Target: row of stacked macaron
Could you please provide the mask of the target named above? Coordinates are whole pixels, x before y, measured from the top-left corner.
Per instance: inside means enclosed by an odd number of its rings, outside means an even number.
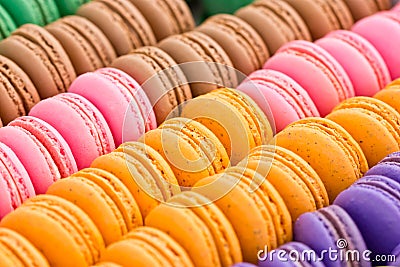
[[[112,1],[99,0],[90,2],[80,7],[77,13],[81,16],[67,16],[48,25],[44,28],[31,24],[25,24],[13,32],[11,36],[0,42],[0,55],[5,56],[16,64],[1,58],[3,79],[1,93],[4,97],[3,104],[0,108],[0,119],[6,124],[16,117],[27,114],[32,106],[40,100],[66,91],[77,75],[103,67],[108,66],[119,55],[125,54],[136,48],[148,45],[155,45],[157,40],[172,34],[177,34],[194,28],[194,22],[188,6],[183,0],[169,1],[162,5],[157,5],[152,1],[133,1],[128,0]],[[11,5],[14,1],[7,1]]]
[[[127,54],[137,47],[152,45],[168,36],[192,30],[194,26],[193,18],[185,2],[179,0],[168,2],[163,5],[158,5],[151,1],[121,0],[117,1],[97,0],[81,6],[77,12],[78,16],[65,17],[43,29],[29,25],[24,26],[15,31],[12,36],[0,43],[0,53],[14,61],[27,75],[20,78],[21,70],[16,70],[5,77],[13,85],[2,92],[6,97],[0,116],[5,125],[16,116],[26,114],[39,98],[43,99],[61,92],[65,92],[77,75],[110,65],[117,56]],[[324,21],[340,10],[344,10],[348,21],[352,21],[350,12],[343,1],[338,1],[339,8],[329,1],[320,1],[316,6],[311,2],[307,4],[305,9],[299,7],[303,1],[289,1],[290,5],[282,0],[277,1],[259,1],[237,13],[238,17],[221,15],[211,18],[199,27],[197,32],[186,35],[177,35],[158,46],[170,55],[172,60],[151,50],[152,55],[138,56],[131,60],[127,59],[114,63],[130,74],[138,72],[134,78],[138,80],[149,77],[131,64],[138,63],[138,57],[142,57],[140,63],[147,62],[147,72],[151,65],[165,69],[176,63],[182,63],[194,61],[211,61],[233,67],[246,75],[255,70],[261,68],[267,58],[281,45],[292,40],[299,39],[311,40],[311,34],[317,26],[306,15],[307,5],[314,6],[322,15]],[[245,76],[240,74],[237,80],[231,70],[222,70],[217,74],[203,65],[200,77],[203,80],[225,86],[233,87]],[[344,25],[338,22],[317,31],[323,35],[331,30],[351,27],[352,22]],[[193,85],[192,92],[194,96],[210,91],[212,87]],[[285,28],[284,33],[273,31],[265,33],[265,24],[270,28]],[[189,81],[199,78],[188,70],[186,74]],[[262,24],[252,23],[251,17],[260,17]],[[154,93],[145,90],[153,104]],[[25,83],[27,87],[14,89],[17,84],[21,87]],[[321,10],[328,10],[333,14],[326,14]],[[382,10],[389,7],[382,5]],[[186,100],[191,96],[186,94]]]
[[[52,22],[60,18],[60,16],[65,16],[75,14],[76,10],[84,3],[88,2],[88,0],[56,0],[34,1],[29,2],[21,0],[12,1],[2,0],[0,3],[0,39],[7,38],[17,27],[27,23],[31,23],[43,26]]]
[[[156,124],[153,112],[148,100],[139,87],[132,79],[124,74],[113,69],[98,70],[95,74],[91,73],[80,76],[71,87],[71,91],[82,95],[92,102],[94,106],[76,95],[68,94],[44,101],[37,105],[31,114],[50,123],[55,130],[45,131],[45,136],[50,132],[58,131],[67,142],[70,149],[70,154],[63,151],[69,151],[58,137],[58,142],[65,147],[60,150],[65,154],[57,152],[41,153],[46,145],[47,140],[42,141],[41,147],[35,139],[43,139],[43,133],[34,133],[39,136],[32,137],[29,131],[35,131],[30,127],[24,132],[16,131],[11,127],[3,128],[3,142],[11,147],[23,163],[37,193],[43,193],[52,182],[73,172],[76,168],[81,169],[89,166],[93,159],[99,156],[110,152],[122,142],[124,131],[129,131],[125,136],[126,140],[136,140],[145,132],[154,128]],[[236,163],[252,148],[247,144],[232,145],[233,149],[246,148],[238,154],[231,149],[227,149],[231,156],[231,160]],[[37,157],[43,160],[32,162],[25,152],[26,142],[32,145],[32,150],[36,151]],[[81,125],[79,139],[75,138],[70,131],[72,125]],[[98,78],[99,84],[95,86],[103,93],[98,94],[87,85],[92,84]],[[69,111],[71,117],[68,121],[70,125],[60,118],[64,118]],[[22,137],[17,142],[12,138],[18,132]],[[132,117],[125,117],[125,113],[129,106]],[[96,127],[88,128],[88,120],[92,123]],[[311,43],[300,43],[309,46],[316,50]],[[384,151],[377,155],[378,160],[384,153],[389,151]],[[124,129],[125,118],[130,123]],[[227,147],[230,140],[222,140]],[[82,113],[93,115],[85,118]],[[47,145],[49,151],[54,150],[51,146]],[[55,167],[56,164],[69,166]],[[93,132],[97,131],[98,135],[92,136]],[[252,143],[260,145],[263,141]],[[132,103],[127,99],[136,99]],[[166,109],[163,104],[160,109]],[[24,173],[25,180],[29,180]],[[187,95],[191,93],[186,89]],[[46,129],[52,126],[46,125]],[[123,98],[127,96],[124,103]],[[64,106],[66,110],[59,107]],[[257,101],[257,97],[252,97]],[[135,126],[136,122],[140,126]],[[42,172],[34,171],[38,169]],[[132,53],[129,58],[133,57]],[[137,104],[132,107],[133,103]]]
[[[42,251],[51,264],[64,266],[92,264],[98,260],[111,261],[127,266],[132,263],[155,264],[162,259],[172,260],[169,256],[151,257],[165,247],[187,253],[180,260],[187,263],[188,258],[197,266],[228,266],[243,259],[252,262],[257,262],[257,250],[266,245],[271,249],[292,240],[292,224],[300,214],[327,206],[343,190],[363,175],[368,169],[369,153],[365,156],[359,143],[372,147],[398,149],[398,142],[381,145],[399,136],[399,130],[392,125],[399,122],[400,116],[395,110],[381,101],[363,97],[352,98],[342,103],[328,118],[345,108],[345,118],[361,115],[355,122],[368,128],[347,132],[345,122],[337,120],[338,124],[328,119],[310,118],[293,123],[278,134],[271,143],[278,146],[255,147],[268,141],[272,135],[267,118],[248,96],[232,89],[220,89],[195,99],[202,105],[208,102],[214,103],[204,109],[198,109],[196,104],[185,106],[182,113],[197,117],[200,122],[178,118],[167,120],[158,129],[147,132],[141,139],[146,145],[139,143],[126,143],[113,152],[95,159],[91,165],[94,169],[81,171],[52,185],[47,193],[65,198],[84,210],[87,214],[86,238],[97,238],[94,247],[76,249],[76,233],[69,231],[76,219],[68,219],[70,226],[55,217],[55,213],[62,211],[57,217],[83,216],[58,198],[43,196],[34,197],[2,220],[1,225],[13,229],[23,235]],[[109,245],[105,252],[101,253],[104,244],[110,244],[132,228],[142,225],[144,220],[145,225],[164,231],[177,242],[172,245],[161,245],[167,242],[158,232],[149,251],[142,247],[135,234],[130,234],[122,241]],[[232,135],[231,148],[227,144],[225,130],[213,123],[213,118],[203,113],[217,106],[218,101],[224,108],[230,120],[220,121],[226,129],[232,129],[228,124],[237,125],[234,117],[241,117],[243,127],[247,134]],[[249,156],[235,167],[229,167],[229,154],[245,136],[254,149]],[[58,246],[61,241],[65,252],[72,250],[67,259],[51,249]],[[382,224],[396,242],[398,228]],[[364,136],[357,134],[375,130],[387,132],[387,138],[373,138],[384,136],[380,133]],[[193,186],[192,191],[180,194],[178,185]],[[197,206],[207,203],[208,205],[193,209],[177,208],[173,205]],[[37,221],[36,232],[26,225],[29,220]],[[390,93],[398,93],[395,82],[392,88],[384,89]],[[375,237],[379,235],[372,228],[359,229],[372,233]],[[370,239],[368,246],[372,251],[378,252]],[[48,237],[44,238],[42,230],[45,225]],[[56,238],[62,235],[71,237],[67,240]],[[221,114],[221,109],[216,108],[214,115]],[[30,210],[38,212],[34,220]],[[142,252],[143,257],[137,257],[137,249]],[[92,256],[82,259],[90,251]],[[179,157],[177,146],[184,158]],[[251,193],[252,183],[256,186]],[[330,151],[326,155],[320,151]]]

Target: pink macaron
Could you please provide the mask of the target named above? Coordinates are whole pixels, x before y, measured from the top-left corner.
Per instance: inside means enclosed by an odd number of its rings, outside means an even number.
[[[400,2],[392,8],[392,11],[400,11]]]
[[[29,178],[29,176],[23,165],[15,154],[9,147],[4,144],[0,142],[0,219],[1,219],[20,205],[27,199],[36,195],[32,184]]]
[[[27,116],[18,118],[11,122],[8,126],[0,128],[0,142],[4,143],[13,150],[27,171],[37,194],[43,194],[52,183],[61,178],[67,177],[77,171],[77,165],[70,149],[63,137],[51,126],[47,123],[37,118]]]
[[[372,44],[367,41],[366,39],[351,31],[339,30],[330,33],[323,38],[316,41],[316,43],[327,51],[340,63],[347,73],[353,85],[356,96],[372,96],[385,87],[391,80],[390,74],[385,62],[382,57]]]
[[[354,89],[349,77],[341,65],[329,53],[319,46],[313,43],[306,41],[297,40],[289,43],[280,48],[274,56],[265,63],[264,68],[279,71],[290,77],[305,89],[315,104],[321,116],[327,115],[337,105],[342,101],[350,97],[354,97]]]
[[[69,92],[78,94],[86,98],[96,106],[103,115],[109,125],[115,141],[116,146],[128,141],[137,141],[144,133],[157,127],[154,111],[152,106],[148,98],[138,83],[131,77],[124,72],[114,68],[104,68],[96,71],[83,74],[76,79],[69,88]]]
[[[308,117],[319,117],[320,115],[314,103],[306,91],[296,82],[288,76],[278,71],[264,69],[253,72],[247,78],[237,89],[249,95],[260,107],[266,115],[272,113],[277,132],[279,132],[289,124],[295,121]]]
[[[109,127],[100,111],[91,103],[83,97],[72,93],[64,93],[41,101],[33,107],[29,114],[31,116],[44,120],[58,131],[68,144],[76,161],[78,170],[89,167],[94,159],[102,155],[109,153],[115,149],[115,144]]]
[[[390,72],[392,80],[396,79],[400,77],[400,59],[398,50],[400,46],[400,12],[383,11],[363,19],[359,21],[352,27],[352,31],[362,36],[370,42],[377,50],[381,55],[385,62]]]

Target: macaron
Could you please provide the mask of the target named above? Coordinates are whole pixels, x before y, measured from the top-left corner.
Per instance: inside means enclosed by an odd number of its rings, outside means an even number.
[[[321,118],[307,118],[296,122],[290,125],[285,129],[276,135],[274,139],[276,145],[292,151],[301,157],[314,169],[321,179],[325,186],[330,200],[334,200],[339,193],[348,187],[358,179],[361,178],[368,169],[368,163],[364,154],[360,146],[354,138],[342,127],[338,124],[330,120]]]
[[[400,218],[400,206],[399,183],[391,179],[381,176],[368,176],[359,180],[352,186],[338,195],[334,203],[346,210],[356,224],[365,240],[368,249],[372,251],[371,260],[377,255],[389,255],[398,244],[400,237],[400,230],[398,226],[398,222]],[[373,264],[379,264],[378,262]]]
[[[188,254],[180,244],[169,235],[153,227],[139,227],[127,234],[122,241],[114,243],[107,247],[101,258],[102,260],[107,261],[125,266],[182,266],[193,267],[194,265]]]
[[[84,98],[76,94],[70,93],[63,93],[48,99],[40,101],[30,112],[29,115],[40,119],[46,122],[52,126],[58,131],[68,144],[77,163],[78,170],[88,167],[94,159],[104,154],[111,152],[115,147],[114,140],[109,127],[106,121],[101,113],[94,105]]]
[[[269,145],[263,145],[255,148],[251,150],[247,158],[246,158],[237,165],[249,168],[256,171],[268,180],[272,184],[282,197],[291,215],[293,222],[302,214],[306,212],[314,211],[329,205],[329,198],[325,187],[318,175],[306,161],[296,154],[282,147]]]
[[[12,18],[15,22],[18,27],[24,24],[31,23],[43,26],[50,23],[54,21],[60,17],[59,11],[56,4],[54,0],[27,1],[21,0],[10,1],[6,0],[0,0],[0,4],[8,11]]]
[[[181,116],[192,119],[201,123],[214,133],[226,149],[232,165],[235,165],[246,156],[252,148],[269,142],[273,135],[273,126],[271,126],[266,116],[263,112],[251,98],[238,90],[225,88],[221,88],[210,93],[186,102],[182,109]]]
[[[169,36],[182,33],[193,30],[195,26],[195,22],[192,14],[190,9],[188,5],[185,1],[181,0],[175,0],[161,1],[153,0],[149,1],[135,0],[130,0],[130,2],[134,4],[143,15],[149,23],[153,31],[157,41],[159,41]]]
[[[108,66],[116,57],[116,53],[111,43],[99,28],[89,20],[79,16],[68,16],[46,26],[46,30],[56,37],[63,47],[71,60],[77,74],[78,75],[104,67]]]
[[[59,12],[62,17],[70,15],[74,15],[80,6],[90,1],[91,0],[55,0],[55,2],[58,8]]]
[[[7,124],[17,117],[26,115],[34,105],[40,101],[39,95],[35,87],[30,79],[24,71],[17,65],[14,62],[3,56],[0,56],[0,75],[1,79],[0,90],[0,117],[4,124]]]
[[[165,202],[172,196],[180,192],[176,178],[173,173],[168,164],[157,151],[146,145],[134,143],[126,143],[115,151],[97,158],[92,162],[91,167],[105,170],[115,175],[126,186],[137,202],[143,218],[144,219],[151,210],[158,206],[160,202]]]
[[[85,17],[94,23],[105,35],[109,39],[115,50],[118,56],[127,54],[132,50],[143,46],[156,44],[156,39],[150,25],[138,9],[128,0],[98,0],[96,1],[91,1],[81,6],[78,10],[76,14]]]
[[[94,72],[86,73],[78,77],[71,85],[69,89],[69,93],[74,93],[84,97],[92,103],[102,114],[109,125],[115,141],[115,145],[118,146],[124,142],[131,141],[135,141],[147,131],[151,130],[157,127],[155,115],[148,98],[138,83],[131,77],[122,71],[114,68],[103,68]]]
[[[228,155],[223,145],[214,133],[204,125],[194,120],[183,118],[174,118],[166,121],[156,129],[148,132],[138,140],[154,149],[163,156],[170,166],[176,177],[180,186],[187,187],[192,187],[199,179],[222,172],[230,165]]]
[[[262,38],[252,26],[240,18],[232,15],[224,14],[219,14],[209,18],[199,26],[196,30],[205,33],[216,41],[226,52],[230,58],[235,68],[239,71],[237,74],[239,81],[243,80],[245,76],[258,69],[260,69],[265,62],[269,57],[269,52]]]
[[[257,263],[257,252],[267,247],[273,249],[279,245],[292,240],[292,225],[290,215],[285,204],[279,194],[275,189],[263,176],[252,170],[240,167],[232,167],[227,172],[202,179],[197,183],[192,190],[207,197],[215,203],[222,211],[231,223],[238,237],[244,261],[252,263]]]
[[[16,232],[6,228],[0,228],[0,266],[39,266],[48,267],[50,266],[48,262],[41,252],[36,248],[25,238]]]
[[[89,168],[80,171],[67,178],[58,181],[48,188],[47,194],[58,196],[63,198],[75,204],[87,214],[97,227],[102,235],[106,245],[110,244],[119,240],[129,231],[139,226],[143,225],[143,219],[138,206],[132,195],[123,183],[116,177],[110,173],[101,169]]]
[[[109,262],[100,262],[96,264],[91,266],[92,267],[123,267],[120,265],[115,263]]]
[[[276,126],[276,132],[279,132],[292,122],[308,117],[319,117],[320,115],[314,103],[307,92],[298,83],[288,76],[281,72],[272,70],[261,69],[250,74],[245,81],[240,84],[237,89],[245,93],[252,98],[267,116],[271,113],[273,120],[270,119],[270,124]]]
[[[392,251],[390,255],[394,256],[395,257],[394,260],[387,263],[388,265],[393,266],[400,265],[400,242],[399,245],[397,245],[395,249]]]
[[[400,183],[400,159],[399,154],[398,152],[394,152],[383,159],[376,165],[369,169],[365,176],[376,175],[384,176],[388,178],[392,179]]]
[[[12,35],[0,43],[0,54],[14,61],[29,77],[32,81],[42,99],[47,98],[66,91],[71,83],[76,78],[76,74],[72,64],[67,54],[58,40],[43,28],[32,24],[27,24],[14,31]],[[23,2],[25,1],[12,1],[12,3]]]
[[[357,21],[365,17],[367,17],[373,15],[373,14],[383,10],[387,10],[390,9],[391,5],[391,1],[389,0],[370,0],[361,2],[356,0],[345,0],[345,2],[349,9],[353,17],[354,21]]]
[[[306,213],[300,216],[296,222],[294,228],[294,239],[307,245],[319,255],[321,255],[322,251],[332,249],[338,250],[338,253],[342,253],[346,254],[350,251],[357,251],[362,253],[367,250],[366,244],[360,231],[355,223],[346,211],[339,206],[336,205],[332,205],[311,213]],[[349,264],[359,264],[362,266],[371,266],[371,263],[360,257],[360,259],[336,259],[325,257],[322,260],[325,266],[346,266]]]
[[[185,75],[172,57],[168,54],[159,48],[154,46],[146,46],[135,50],[131,53],[120,57],[113,61],[111,67],[119,69],[125,72],[139,83],[148,97],[152,106],[157,120],[157,124],[161,124],[169,116],[174,116],[179,110],[181,104],[192,98],[191,90]],[[139,1],[142,3],[148,3],[145,1]]]
[[[399,11],[400,9],[400,4],[398,3],[390,10],[395,11]]]
[[[351,13],[344,0],[337,0],[333,1],[325,0],[320,1],[306,0],[284,0],[288,3],[296,10],[303,19],[308,27],[310,31],[313,41],[322,37],[326,34],[332,31],[342,29],[350,29],[353,24],[353,18]]]
[[[37,194],[41,194],[45,193],[48,187],[56,181],[72,174],[77,171],[77,166],[70,148],[64,139],[57,130],[44,121],[33,117],[26,116],[18,118],[11,122],[8,126],[0,128],[0,141],[8,146],[13,150],[24,166],[29,175],[33,185]]]
[[[325,116],[337,105],[342,101],[350,97],[354,96],[354,89],[349,77],[341,65],[326,51],[317,45],[306,41],[293,41],[280,48],[275,55],[266,62],[263,68],[279,71],[287,75],[296,81],[301,86],[305,89],[315,104],[321,116]]]
[[[233,63],[224,48],[210,37],[200,32],[192,31],[183,34],[171,36],[161,41],[158,46],[172,57],[182,70],[186,77],[194,97],[207,93],[213,90],[224,86],[231,87],[236,87],[238,83],[236,74]]]
[[[399,144],[400,140],[400,131],[399,127],[400,121],[400,114],[388,105],[381,101],[373,98],[363,97],[354,97],[343,102],[335,108],[333,112],[326,117],[340,125],[358,142],[367,159],[369,166],[372,167],[387,155],[393,152],[400,150]]]
[[[185,192],[171,198],[167,204],[162,204],[154,209],[146,218],[145,223],[148,226],[157,228],[167,233],[179,243],[187,251],[195,266],[230,266],[235,263],[242,261],[242,256],[238,239],[231,224],[219,208],[208,199],[200,194],[193,192]]]
[[[233,267],[254,267],[258,266],[250,263],[242,262],[243,263],[238,263],[232,266]]]
[[[1,172],[0,181],[0,219],[12,211],[23,203],[27,199],[36,195],[29,176],[26,170],[20,161],[15,154],[9,147],[4,144],[0,142],[0,174]]]
[[[0,39],[3,39],[8,37],[17,27],[14,21],[11,17],[10,15],[4,7],[0,4]]]
[[[400,45],[400,18],[396,12],[383,11],[371,16],[365,18],[359,21],[352,27],[352,31],[362,36],[370,42],[377,50],[381,55],[385,62],[390,72],[392,81],[393,80],[400,77],[400,59],[397,57],[394,49]],[[383,38],[388,38],[390,35],[390,43],[385,42]]]
[[[389,105],[393,108],[398,112],[400,113],[400,105],[397,100],[398,100],[398,96],[400,95],[400,79],[397,79],[390,83],[384,88],[385,90],[380,90],[380,91],[376,93],[373,97],[384,102]],[[390,90],[387,90],[385,89],[389,89]]]
[[[47,259],[51,266],[87,266],[93,264],[98,261],[105,247],[102,237],[98,229],[86,214],[82,210],[72,203],[59,197],[48,195],[41,195],[30,199],[17,209],[1,220],[0,226],[14,230],[31,242]]]
[[[390,74],[385,62],[382,57],[372,44],[359,35],[350,31],[340,30],[329,33],[323,38],[316,41],[316,44],[320,46],[330,53],[341,65],[348,75],[353,85],[356,96],[372,96],[386,86],[391,80]]]
[[[270,53],[272,55],[283,45],[294,40],[304,40],[311,41],[311,35],[307,26],[295,9],[283,0],[259,0],[238,10],[235,15],[243,19],[257,31],[267,46]]]
[[[297,264],[301,264],[303,266],[321,267],[325,266],[321,261],[313,260],[313,255],[317,260],[317,254],[311,248],[304,244],[296,241],[292,241],[281,246],[274,250],[268,251],[268,254],[259,255],[261,256],[258,262],[258,267],[286,267],[293,266]],[[310,258],[301,258],[300,254],[301,255],[306,255]]]

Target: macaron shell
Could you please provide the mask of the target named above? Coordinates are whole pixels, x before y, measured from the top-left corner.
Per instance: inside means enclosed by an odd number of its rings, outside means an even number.
[[[14,62],[3,56],[0,56],[0,71],[2,79],[2,84],[1,86],[2,94],[0,109],[0,116],[4,122],[4,124],[7,124],[14,119],[22,115],[26,115],[33,106],[41,100],[35,87],[30,79],[24,71],[17,65]]]
[[[151,1],[130,0],[139,10],[147,20],[151,27],[154,32],[157,42],[171,35],[176,34],[183,33],[192,30],[195,26],[195,22],[192,15],[190,10],[186,2],[181,0],[175,0],[159,1],[155,0]]]
[[[157,123],[160,124],[169,116],[174,116],[179,109],[178,105],[182,104],[183,102],[192,98],[190,87],[183,72],[172,57],[157,47],[147,46],[135,50],[130,54],[117,58],[110,66],[124,71],[139,83],[148,97],[156,115]]]
[[[145,225],[159,229],[167,233],[173,238],[187,251],[195,266],[221,266],[216,246],[211,232],[207,227],[207,226],[194,212],[187,208],[182,208],[176,207],[166,204],[162,204],[154,209],[145,219]]]
[[[323,182],[328,193],[329,199],[333,200],[341,192],[362,176],[368,169],[367,161],[360,147],[350,134],[344,130],[341,126],[329,120],[316,118],[312,118],[297,121],[275,136],[276,145],[283,147],[292,151],[301,157],[309,163],[317,173]],[[328,154],[323,151],[330,151]]]
[[[256,253],[266,245],[271,248],[277,247],[277,238],[272,219],[260,197],[255,194],[251,194],[248,185],[243,184],[235,178],[231,177],[227,174],[221,174],[202,179],[196,184],[192,190],[201,194],[211,199],[217,199],[214,203],[219,207],[231,223],[238,237],[241,247],[244,261],[255,263],[257,262]]]
[[[384,102],[400,113],[400,104],[398,100],[400,96],[400,87],[398,88],[397,89],[394,85],[393,87],[389,87],[388,90],[382,90],[375,94],[373,97]]]
[[[0,226],[16,231],[30,241],[36,248],[40,250],[47,259],[51,266],[86,266],[94,263],[99,260],[100,255],[104,249],[104,245],[103,240],[97,228],[85,213],[70,202],[54,196],[42,195],[31,199],[25,202],[23,206],[11,213],[2,220]]]
[[[218,252],[222,267],[223,266],[230,266],[235,263],[242,261],[242,255],[238,239],[231,224],[219,208],[215,205],[207,202],[211,201],[203,196],[192,191],[188,191],[171,198],[169,202],[173,205],[180,205],[189,207],[207,226],[213,236]]]
[[[136,160],[127,154],[120,152],[113,152],[111,153],[97,158],[91,163],[91,168],[98,168],[109,172],[116,176],[129,190],[135,199],[140,209],[143,218],[145,218],[150,211],[157,206],[162,199],[163,201],[163,195],[150,173]]]
[[[56,3],[61,16],[66,16],[75,14],[79,7],[90,0],[55,0]]]
[[[220,44],[206,34],[196,31],[192,31],[183,34],[171,36],[161,41],[157,46],[168,54],[179,64],[189,83],[194,97],[207,93],[222,86],[235,87],[238,83],[233,64],[228,54]],[[206,64],[203,62],[213,62],[217,64]]]
[[[399,245],[397,245],[395,249],[391,252],[391,255],[394,255],[396,260],[391,262],[388,262],[388,265],[395,266],[400,264],[400,242]]]
[[[400,183],[400,163],[398,162],[381,162],[371,168],[365,175],[365,176],[376,175],[384,176],[388,178],[392,179]]]
[[[371,16],[363,19],[358,22],[352,27],[352,31],[359,34],[365,38],[374,45],[385,61],[390,72],[392,80],[400,77],[400,60],[395,54],[393,49],[396,49],[400,43],[400,19],[396,16],[395,12],[381,12]],[[391,36],[391,43],[386,43],[382,41],[385,36]]]
[[[46,193],[50,195],[54,195],[70,201],[80,208],[87,214],[97,227],[102,235],[106,246],[107,245],[117,241],[123,237],[127,232],[127,226],[121,213],[116,204],[104,191],[104,190],[95,183],[82,177],[75,176],[69,178],[65,178],[57,182],[50,186]]]
[[[329,34],[315,43],[329,52],[343,67],[349,76],[354,88],[356,96],[372,96],[384,87],[388,83],[390,82],[390,74],[384,61],[380,55],[370,43],[360,36],[349,31],[336,31]],[[365,77],[362,79],[359,77]]]
[[[243,79],[243,74],[247,75],[260,68],[269,57],[269,53],[267,48],[259,34],[245,21],[235,16],[224,14],[218,14],[220,15],[215,15],[209,18],[198,28],[195,30],[205,33],[218,42],[221,47],[226,51],[236,69],[242,73],[237,73],[239,82]]]
[[[364,238],[368,248],[374,253],[370,256],[378,255],[389,254],[395,247],[400,239],[400,235],[399,228],[397,227],[400,214],[399,195],[399,187],[398,183],[390,179],[380,176],[368,176],[360,180],[354,185],[340,194],[336,199],[334,204],[338,205],[345,209],[357,225]]]
[[[333,112],[326,117],[339,124],[348,131],[359,144],[363,151],[368,161],[369,166],[372,167],[387,155],[393,152],[400,150],[399,144],[400,136],[400,132],[398,128],[400,121],[400,114],[388,105],[383,102],[373,98],[359,97],[355,97],[342,102],[341,105],[337,106]]]
[[[127,234],[124,239],[135,239],[143,241],[152,246],[158,249],[159,253],[163,255],[166,258],[167,262],[175,266],[185,266],[192,267],[193,263],[187,253],[180,244],[166,233],[155,228],[146,226],[144,227],[139,227],[132,231]]]
[[[69,16],[56,21],[45,28],[58,39],[69,56],[77,74],[78,75],[107,66],[116,58],[116,54],[110,42],[97,26],[85,18],[77,16]]]
[[[117,152],[122,152],[127,154],[136,159],[150,172],[157,183],[164,196],[165,200],[167,200],[172,196],[180,193],[181,191],[177,180],[171,168],[162,156],[155,150],[151,147],[139,142],[128,142],[123,144],[114,151]]]
[[[0,18],[2,22],[0,25],[0,39],[3,39],[9,36],[17,27],[14,21],[11,16],[4,7],[0,5]]]
[[[57,130],[44,121],[30,116],[24,116],[16,119],[9,123],[9,126],[15,126],[20,127],[24,129],[36,137],[44,146],[51,156],[57,166],[62,178],[66,177],[78,171],[76,163],[70,148],[64,139]]]
[[[46,192],[47,188],[57,180],[61,178],[61,175],[55,163],[50,154],[41,142],[33,135],[27,131],[19,127],[7,126],[0,128],[0,142],[4,143],[13,150],[24,166],[29,175],[30,178],[35,189],[36,194],[42,194]]]
[[[17,257],[19,261],[18,265],[25,266],[39,266],[48,267],[50,266],[47,260],[37,248],[36,248],[26,239],[22,236],[18,234],[18,233],[6,228],[0,228],[0,246],[4,247],[11,252]],[[4,260],[8,257],[0,257]],[[10,266],[8,265],[1,265],[4,266]],[[16,264],[12,266],[17,266]]]

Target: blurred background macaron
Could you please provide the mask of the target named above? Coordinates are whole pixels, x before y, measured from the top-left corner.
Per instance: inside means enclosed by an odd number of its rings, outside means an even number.
[[[74,15],[80,6],[90,1],[91,0],[55,0],[55,2],[58,8],[60,14],[63,18],[63,16]]]
[[[0,4],[0,40],[8,37],[16,28],[17,27],[14,21],[10,15],[4,7]]]

